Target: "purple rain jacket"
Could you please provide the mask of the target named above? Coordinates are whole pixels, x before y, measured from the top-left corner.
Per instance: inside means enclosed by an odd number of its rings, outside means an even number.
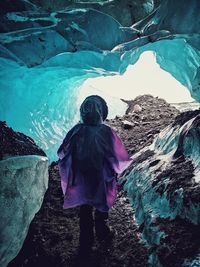
[[[108,114],[108,108],[104,99],[97,95],[93,95],[86,98],[81,105],[80,110],[80,115],[83,122],[76,125],[68,132],[62,144],[58,150],[59,162],[59,170],[61,178],[61,184],[64,196],[64,209],[86,204],[93,206],[101,211],[108,211],[112,206],[117,195],[116,180],[116,174],[121,173],[130,165],[132,161],[120,139],[114,131],[109,127],[102,123],[106,118]]]
[[[108,211],[112,206],[116,198],[117,193],[116,178],[116,174],[121,173],[131,164],[132,160],[129,156],[121,140],[117,135],[114,130],[102,123],[97,118],[102,117],[93,113],[100,110],[98,103],[94,103],[94,96],[92,96],[87,103],[83,103],[81,107],[81,116],[84,122],[76,125],[69,131],[64,139],[62,144],[58,150],[59,162],[59,171],[61,178],[61,184],[64,197],[64,208],[70,208],[81,205],[87,204],[92,206],[101,211]],[[91,111],[92,109],[93,116],[91,116]],[[96,115],[95,123],[93,121]]]

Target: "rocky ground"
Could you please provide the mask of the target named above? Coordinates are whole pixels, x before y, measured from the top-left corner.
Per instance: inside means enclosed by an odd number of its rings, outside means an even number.
[[[162,231],[167,235],[161,238],[160,245],[156,247],[156,246],[151,250],[155,250],[159,260],[163,267],[181,267],[183,263],[186,258],[194,258],[199,252],[200,242],[200,238],[199,225],[195,225],[187,221],[180,218],[181,217],[176,217],[175,219],[171,220],[167,218],[165,219],[161,218],[157,219],[156,224],[159,228]],[[192,266],[196,265],[189,265]]]
[[[151,144],[156,134],[158,134],[161,130],[174,121],[175,117],[180,113],[177,109],[169,104],[164,100],[159,98],[153,97],[150,95],[144,95],[138,97],[131,101],[122,100],[129,105],[125,115],[122,117],[117,117],[114,119],[109,121],[108,123],[111,127],[115,129],[122,139],[124,143],[130,154],[134,154],[144,147]],[[137,104],[141,107],[141,111],[137,111],[137,106],[136,108],[136,112],[134,112],[134,108]]]
[[[27,237],[21,250],[17,257],[9,264],[9,267],[36,266],[65,267],[76,266],[78,242],[79,235],[78,220],[79,208],[64,210],[62,208],[63,200],[58,172],[57,164],[53,163],[49,169],[50,178],[49,181],[49,187],[46,193],[42,207],[35,217],[31,224]],[[95,243],[90,261],[86,266],[94,266],[113,267],[111,266],[124,267],[132,266],[139,267],[143,267],[147,266],[148,250],[141,241],[139,230],[134,221],[134,213],[125,194],[120,187],[117,201],[110,213],[110,224],[116,233],[112,243],[108,245]],[[147,95],[139,97],[132,101],[128,101],[129,107],[126,114],[122,118],[117,117],[113,120],[105,122],[118,132],[130,153],[133,154],[152,142],[155,135],[168,124],[173,122],[175,117],[179,112],[163,100]],[[135,109],[135,104],[139,104],[139,108]]]
[[[7,126],[5,122],[0,121],[0,160],[5,159],[12,156],[19,155],[37,155],[46,156],[42,149],[39,148],[35,143],[33,139],[21,133],[13,131],[13,129]]]

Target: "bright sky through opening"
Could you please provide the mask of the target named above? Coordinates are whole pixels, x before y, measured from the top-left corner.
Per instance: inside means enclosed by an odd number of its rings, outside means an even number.
[[[169,73],[160,68],[159,64],[157,64],[156,59],[152,51],[147,51],[142,54],[138,60],[135,65],[129,65],[125,73],[122,75],[109,76],[105,77],[91,78],[86,81],[81,89],[89,89],[94,88],[105,93],[115,97],[126,99],[133,99],[139,95],[148,94],[159,97],[164,99],[170,103],[175,103],[190,102],[195,101],[191,97],[188,89],[179,82]]]

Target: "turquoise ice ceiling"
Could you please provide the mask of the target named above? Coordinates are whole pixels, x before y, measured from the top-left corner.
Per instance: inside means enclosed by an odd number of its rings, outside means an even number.
[[[6,120],[9,126],[34,138],[39,145],[45,150],[51,159],[56,159],[56,150],[67,130],[78,121],[79,89],[82,83],[88,78],[106,75],[122,74],[129,64],[134,64],[142,52],[150,50],[155,52],[157,61],[163,69],[169,72],[179,81],[187,87],[194,99],[200,101],[200,55],[199,51],[200,43],[200,2],[196,0],[188,1],[177,1],[165,0],[147,17],[131,26],[122,26],[117,20],[118,12],[112,16],[95,9],[75,7],[76,5],[65,10],[50,13],[25,1],[16,1],[16,7],[11,10],[4,6],[4,13],[1,17],[0,52],[0,120]],[[107,2],[108,7],[104,6],[104,11],[110,10]],[[22,3],[17,6],[17,2]]]

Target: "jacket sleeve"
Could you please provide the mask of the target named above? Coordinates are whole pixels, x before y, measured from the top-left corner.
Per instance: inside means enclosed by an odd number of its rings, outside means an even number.
[[[123,143],[120,138],[113,129],[111,129],[112,133],[113,149],[114,154],[114,158],[112,158],[111,163],[113,168],[115,172],[119,174],[123,172],[126,168],[128,168],[133,161],[133,160],[129,155]]]

